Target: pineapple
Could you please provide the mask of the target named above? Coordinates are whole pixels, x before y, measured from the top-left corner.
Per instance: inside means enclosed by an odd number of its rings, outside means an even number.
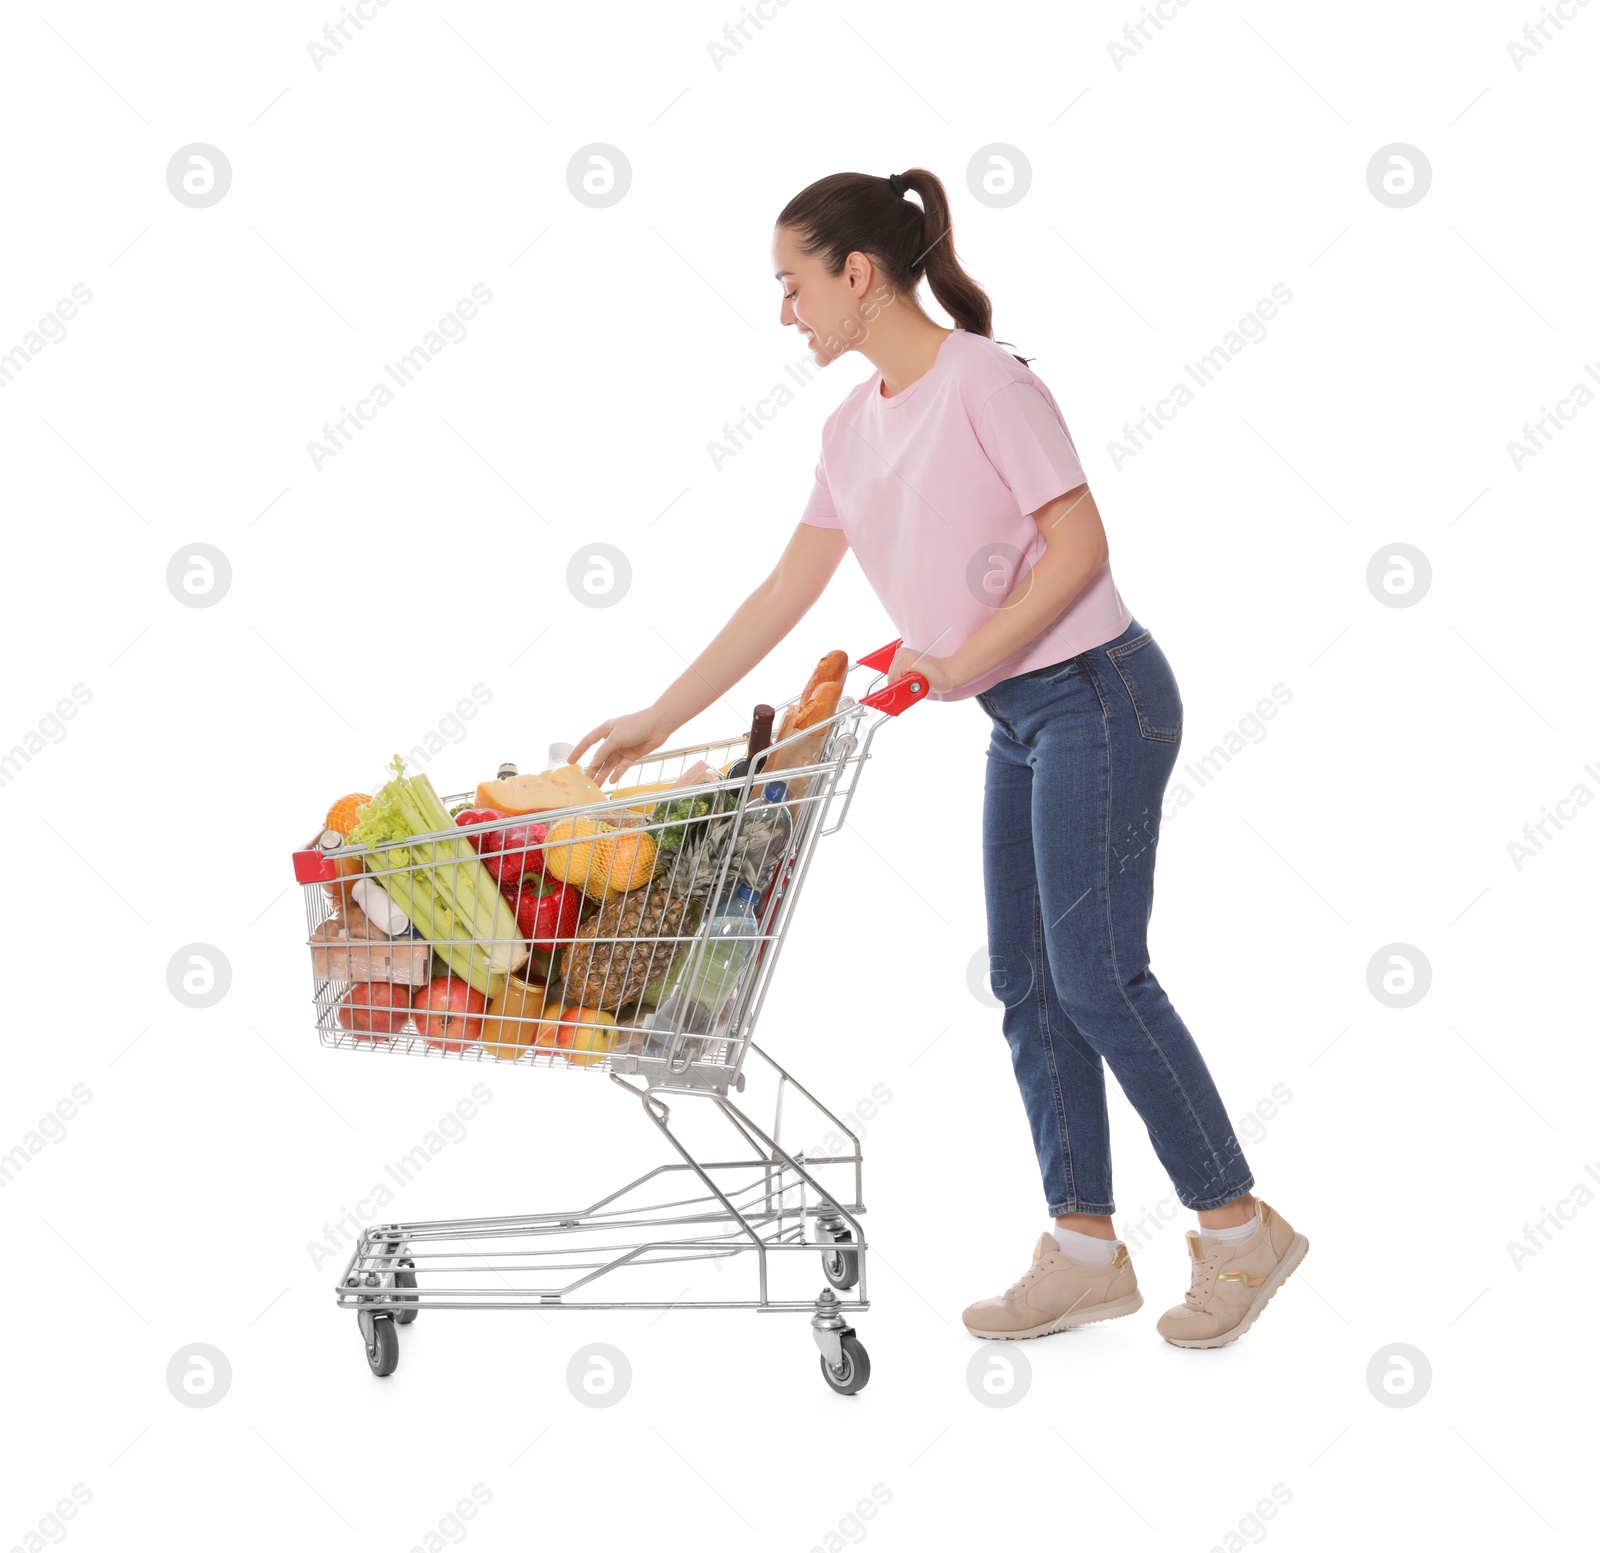
[[[692,929],[687,925],[705,897],[706,889],[673,892],[665,881],[657,880],[642,888],[608,900],[597,914],[577,929],[576,940],[565,952],[562,997],[565,1004],[615,1011],[636,1000],[653,978],[661,973],[677,946],[671,939]],[[664,936],[668,943],[653,942]]]
[[[731,837],[733,816],[717,813],[731,798],[718,793],[705,818],[682,824],[692,816],[657,805],[649,830],[639,832],[641,842],[652,842],[648,854],[655,876],[637,888],[623,888],[622,879],[639,879],[640,854],[624,858],[618,868],[609,855],[594,868],[624,892],[605,899],[599,911],[576,930],[576,942],[563,950],[561,997],[566,1004],[619,1012],[664,978],[683,940],[695,932]],[[585,841],[574,836],[575,845],[562,849],[577,852]]]

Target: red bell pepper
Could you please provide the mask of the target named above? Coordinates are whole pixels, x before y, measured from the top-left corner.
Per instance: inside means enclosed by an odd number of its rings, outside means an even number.
[[[530,938],[535,949],[549,951],[556,948],[559,940],[570,940],[575,932],[583,899],[581,892],[564,883],[556,881],[540,873],[529,872],[519,879],[501,883],[501,893],[514,909],[520,932]]]

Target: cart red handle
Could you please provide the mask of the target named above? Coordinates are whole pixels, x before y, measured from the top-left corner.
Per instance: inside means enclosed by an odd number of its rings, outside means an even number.
[[[340,869],[337,861],[316,848],[312,847],[295,851],[293,855],[295,878],[301,884],[332,882],[340,877]]]
[[[858,660],[858,666],[867,667],[882,673],[888,669],[895,653],[903,644],[903,639],[898,638]]]
[[[861,698],[861,705],[896,716],[927,695],[930,688],[926,676],[913,672]],[[897,651],[903,644],[903,639],[897,639],[858,660],[858,666],[863,666],[882,672],[888,669]]]

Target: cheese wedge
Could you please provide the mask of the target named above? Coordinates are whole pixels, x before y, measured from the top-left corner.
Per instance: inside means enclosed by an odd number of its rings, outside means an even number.
[[[648,811],[652,803],[627,802],[634,799],[649,798],[658,793],[669,790],[674,784],[670,782],[657,782],[634,785],[616,789],[608,795],[609,800],[633,811],[640,812]]]
[[[602,790],[577,764],[569,763],[549,771],[479,783],[476,792],[477,805],[510,815],[522,815],[601,801],[604,797]]]

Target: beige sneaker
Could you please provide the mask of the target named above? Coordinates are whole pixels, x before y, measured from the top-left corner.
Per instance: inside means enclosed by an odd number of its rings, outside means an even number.
[[[1182,1304],[1169,1309],[1157,1322],[1157,1331],[1169,1342],[1185,1348],[1211,1348],[1229,1344],[1244,1333],[1307,1253],[1309,1241],[1259,1198],[1255,1200],[1256,1232],[1241,1244],[1229,1245],[1203,1238],[1203,1232],[1189,1231],[1186,1236],[1191,1258],[1191,1285]]]
[[[1089,1266],[1077,1263],[1061,1252],[1049,1232],[1041,1235],[1030,1268],[1004,1295],[979,1301],[965,1309],[962,1320],[974,1337],[999,1340],[1026,1339],[1136,1312],[1143,1305],[1126,1245],[1118,1241],[1110,1264]]]

